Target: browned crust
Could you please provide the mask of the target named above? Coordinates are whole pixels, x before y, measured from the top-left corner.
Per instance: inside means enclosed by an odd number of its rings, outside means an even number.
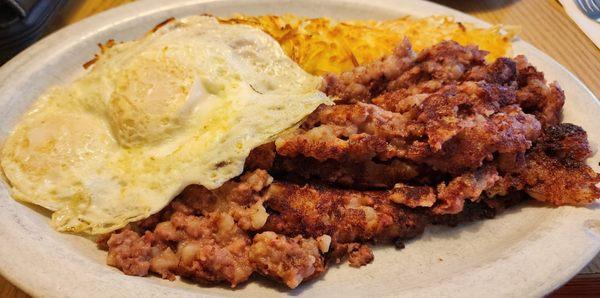
[[[169,18],[159,23],[152,28],[150,32],[154,33],[162,27],[175,20],[174,16]]]

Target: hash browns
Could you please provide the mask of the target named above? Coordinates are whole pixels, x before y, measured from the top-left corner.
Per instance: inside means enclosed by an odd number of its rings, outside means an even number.
[[[338,73],[349,70],[356,66],[370,63],[392,52],[395,46],[405,37],[409,39],[416,51],[420,51],[445,40],[454,40],[463,45],[476,44],[482,49],[489,52],[489,62],[509,54],[511,47],[510,43],[517,31],[515,27],[495,26],[488,28],[478,28],[472,24],[458,22],[448,16],[434,16],[419,18],[409,16],[381,21],[337,21],[326,18],[305,18],[288,14],[281,16],[251,16],[237,15],[231,18],[220,18],[222,23],[245,24],[260,28],[278,41],[286,53],[290,57],[308,72],[317,75],[328,73]]]

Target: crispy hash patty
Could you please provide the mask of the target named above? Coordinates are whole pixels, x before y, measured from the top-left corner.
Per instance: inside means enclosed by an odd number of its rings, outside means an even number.
[[[445,40],[453,40],[463,45],[476,44],[482,49],[489,52],[488,60],[493,62],[496,58],[508,55],[511,49],[511,41],[518,31],[515,26],[495,26],[488,28],[478,28],[473,24],[459,22],[449,16],[432,16],[419,18],[408,16],[380,21],[365,20],[338,21],[327,18],[307,18],[288,14],[280,16],[271,15],[255,16],[236,15],[230,18],[220,18],[221,23],[234,24],[244,24],[259,28],[270,35],[280,43],[286,54],[308,72],[317,75],[347,71],[359,65],[370,63],[385,55],[390,54],[396,45],[405,37],[409,39],[416,51],[421,51]]]
[[[522,56],[502,58],[486,64],[486,51],[446,40],[416,54],[406,39],[390,55],[340,74],[324,75],[323,91],[336,99],[336,105],[319,107],[294,131],[254,150],[246,161],[246,173],[213,191],[191,184],[168,206],[159,213],[102,238],[98,243],[108,251],[108,263],[127,274],[144,276],[152,273],[173,280],[177,275],[201,282],[225,282],[233,287],[248,280],[254,272],[281,282],[291,288],[324,273],[330,263],[348,262],[350,266],[364,266],[374,259],[370,245],[392,243],[402,247],[404,240],[419,236],[429,224],[457,225],[462,222],[490,218],[508,207],[533,199],[555,205],[586,205],[600,197],[600,176],[584,163],[590,152],[586,132],[578,126],[560,122],[565,96],[558,83],[547,84],[543,75]]]

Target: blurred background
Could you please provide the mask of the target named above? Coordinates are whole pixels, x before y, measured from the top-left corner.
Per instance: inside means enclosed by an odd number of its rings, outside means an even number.
[[[52,23],[58,13],[64,6],[66,0],[0,0],[0,65],[41,37],[44,33],[48,31],[48,24]]]
[[[131,2],[133,0],[96,0],[92,1],[78,0],[0,0],[0,65],[1,65],[39,39],[52,32],[67,25],[112,7]]]

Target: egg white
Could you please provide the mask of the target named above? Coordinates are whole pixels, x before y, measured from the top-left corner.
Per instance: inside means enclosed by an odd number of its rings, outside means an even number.
[[[195,16],[171,22],[141,39],[114,45],[102,53],[91,71],[70,85],[55,87],[44,94],[18,124],[2,149],[0,164],[15,199],[30,202],[54,211],[51,222],[58,230],[93,234],[106,233],[148,216],[160,210],[188,184],[199,184],[213,190],[242,172],[245,159],[253,148],[274,139],[278,135],[297,124],[320,104],[331,104],[331,100],[318,90],[321,79],[308,74],[286,56],[276,41],[262,31],[247,26],[219,24],[213,17]]]

